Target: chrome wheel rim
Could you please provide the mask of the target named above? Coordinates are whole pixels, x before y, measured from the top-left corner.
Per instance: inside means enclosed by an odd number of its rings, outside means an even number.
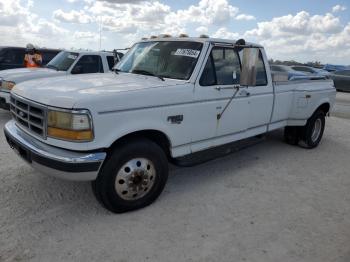
[[[119,197],[125,200],[136,200],[141,198],[145,196],[151,189],[153,187],[156,175],[156,171],[153,162],[145,158],[134,158],[125,163],[118,171],[115,182],[115,189]]]
[[[312,133],[311,138],[312,141],[315,142],[317,141],[321,133],[322,127],[322,123],[321,119],[318,118],[315,122]]]

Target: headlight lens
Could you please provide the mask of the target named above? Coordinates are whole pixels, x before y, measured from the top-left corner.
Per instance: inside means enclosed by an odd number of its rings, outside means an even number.
[[[9,81],[2,81],[1,88],[2,90],[7,91],[11,91],[15,85],[15,82]]]
[[[54,138],[62,139],[72,141],[93,141],[93,133],[91,119],[90,115],[87,111],[83,111],[71,112],[61,111],[49,110],[48,115],[48,136]]]

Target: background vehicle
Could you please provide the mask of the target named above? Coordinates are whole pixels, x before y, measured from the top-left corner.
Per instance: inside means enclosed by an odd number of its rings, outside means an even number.
[[[330,73],[330,72],[327,71],[322,69],[306,66],[291,66],[292,69],[296,71],[305,72],[305,73],[317,76],[324,77],[329,77]]]
[[[113,212],[125,212],[150,205],[160,194],[166,184],[168,173],[168,161],[187,166],[198,163],[198,159],[205,160],[231,151],[233,142],[241,141],[280,128],[285,128],[285,140],[290,144],[311,148],[316,147],[321,141],[325,125],[325,118],[334,103],[336,91],[331,80],[308,80],[277,82],[272,77],[266,54],[262,46],[246,42],[209,38],[180,38],[158,37],[136,43],[116,66],[116,74],[92,74],[81,76],[68,76],[22,82],[11,91],[11,112],[14,118],[5,125],[5,135],[10,146],[18,152],[20,156],[40,171],[65,179],[91,181],[95,196],[105,207]]]
[[[288,76],[288,80],[303,79],[308,79],[307,75],[308,75],[307,73],[294,70],[291,67],[283,65],[271,65],[271,71],[274,73],[286,74]]]
[[[326,64],[323,69],[329,72],[341,71],[345,70],[350,69],[349,66],[339,65]]]
[[[10,101],[10,91],[16,84],[33,79],[53,77],[62,75],[73,74],[103,73],[106,73],[111,71],[115,63],[115,59],[113,53],[109,52],[74,51],[62,51],[57,55],[43,68],[29,68],[13,69],[0,71],[0,107],[8,110]]]
[[[0,47],[0,70],[10,69],[17,68],[23,68],[24,66],[24,59],[26,48],[20,47],[16,47],[2,46],[4,47]],[[45,65],[55,57],[61,50],[57,49],[38,48],[39,51],[42,55],[42,60],[43,58],[42,64]]]
[[[333,79],[335,86],[336,89],[340,91],[345,91],[349,92],[350,90],[350,70],[342,70],[344,71],[339,71],[335,72],[330,75],[330,78]]]

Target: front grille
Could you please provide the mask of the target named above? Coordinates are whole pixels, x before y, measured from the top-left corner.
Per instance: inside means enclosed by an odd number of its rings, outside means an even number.
[[[30,132],[43,138],[46,138],[46,111],[47,113],[46,107],[41,105],[13,95],[11,93],[10,105],[10,109],[13,117],[20,126],[26,129]]]

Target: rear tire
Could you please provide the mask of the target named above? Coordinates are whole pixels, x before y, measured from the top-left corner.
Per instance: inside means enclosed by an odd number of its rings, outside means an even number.
[[[168,176],[168,164],[166,156],[163,150],[155,143],[146,139],[137,139],[120,145],[115,148],[104,164],[96,180],[92,182],[92,189],[98,201],[107,209],[115,213],[121,213],[142,208],[154,202],[164,189]]]
[[[317,147],[320,142],[322,138],[325,126],[325,114],[322,110],[318,110],[309,118],[306,125],[302,128],[301,137],[302,145],[307,148],[310,149]]]

